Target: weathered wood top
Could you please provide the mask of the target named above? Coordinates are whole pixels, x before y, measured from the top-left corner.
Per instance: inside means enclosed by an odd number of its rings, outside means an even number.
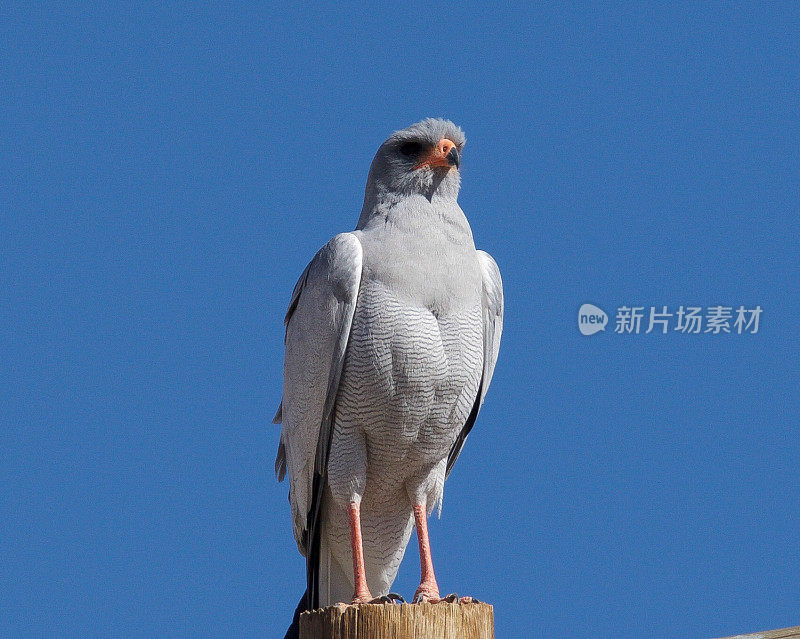
[[[341,604],[323,609],[303,613],[300,618],[300,639],[494,639],[493,610],[491,605],[480,603],[453,603],[441,602],[434,604],[366,604],[358,606]]]
[[[800,626],[799,626],[780,629],[739,635],[723,638],[725,639],[800,639]]]
[[[358,606],[341,604],[323,609],[302,613],[300,620],[300,639],[494,639],[493,606],[481,603],[450,603],[443,602],[435,604],[367,604]],[[721,639],[800,639],[800,626],[732,636]]]

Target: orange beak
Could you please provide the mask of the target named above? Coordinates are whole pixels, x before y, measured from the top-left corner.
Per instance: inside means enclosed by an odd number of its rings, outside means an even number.
[[[419,168],[426,166],[433,168],[444,167],[449,168],[453,167],[458,168],[460,161],[460,155],[456,144],[447,138],[443,138],[422,158],[415,168]]]

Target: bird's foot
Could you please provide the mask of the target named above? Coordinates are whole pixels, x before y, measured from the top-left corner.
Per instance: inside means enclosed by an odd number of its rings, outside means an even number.
[[[482,603],[474,597],[467,596],[461,597],[456,593],[452,593],[441,599],[440,598],[439,602],[458,603],[462,604],[477,603]]]
[[[406,603],[403,597],[396,593],[389,593],[374,599],[369,603],[376,603],[374,604],[385,603]]]
[[[413,603],[420,603],[424,602],[433,603],[440,601],[438,586],[435,581],[427,582],[423,581],[419,586],[416,591],[413,599]]]
[[[351,603],[354,605],[358,605],[363,604],[372,603],[374,598],[367,588],[363,590],[358,591],[354,594],[353,599]]]

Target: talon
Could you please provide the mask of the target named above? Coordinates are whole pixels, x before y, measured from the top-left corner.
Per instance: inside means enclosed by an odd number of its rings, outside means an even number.
[[[435,584],[432,587],[426,584],[421,584],[416,591],[412,603],[421,603],[425,602],[430,603],[436,603],[440,601],[439,591]]]
[[[374,599],[369,591],[360,595],[354,595],[353,599],[351,603],[353,605],[358,605],[372,603],[374,602]]]
[[[473,597],[469,596],[460,597],[457,593],[452,593],[442,598],[437,600],[436,602],[458,603],[460,604],[481,603],[479,600]]]
[[[381,596],[371,600],[369,603],[377,604],[386,603],[406,603],[402,596],[396,593],[389,593],[389,594]]]
[[[417,604],[422,603],[437,603],[442,600],[437,597],[431,597],[421,593],[415,596],[412,602]]]

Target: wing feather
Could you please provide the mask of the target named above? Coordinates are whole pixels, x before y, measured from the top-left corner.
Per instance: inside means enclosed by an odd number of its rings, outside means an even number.
[[[446,475],[450,472],[462,449],[468,435],[474,424],[491,381],[498,355],[502,330],[504,307],[504,301],[502,283],[499,269],[493,258],[486,252],[478,249],[477,253],[482,273],[482,294],[484,343],[483,350],[483,368],[481,380],[472,410],[450,449],[447,460]]]
[[[319,517],[337,394],[360,284],[362,267],[362,249],[358,238],[349,232],[336,236],[320,250],[302,274],[293,292],[285,320],[286,325],[283,398],[276,418],[283,423],[276,465],[279,477],[288,471],[293,528],[298,547],[309,563],[309,571],[314,572],[313,544],[318,543]]]
[[[478,250],[478,257],[482,267],[483,277],[484,342],[484,366],[481,402],[482,402],[491,382],[499,351],[503,325],[504,301],[502,281],[499,269],[494,259],[486,252]]]

